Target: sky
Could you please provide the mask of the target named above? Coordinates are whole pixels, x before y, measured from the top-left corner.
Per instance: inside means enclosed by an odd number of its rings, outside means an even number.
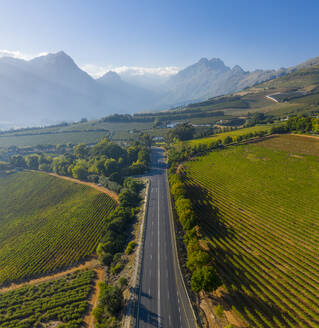
[[[196,62],[203,57],[211,58],[216,57],[221,58],[227,66],[241,65],[245,70],[268,69],[292,66],[313,57],[319,56],[319,1],[247,0],[193,0],[66,0],[0,0],[0,53],[28,59],[38,55],[63,50],[73,58],[77,64],[94,75],[98,75],[105,71],[113,68],[118,70],[133,67],[142,72],[146,71],[170,75],[180,69]]]

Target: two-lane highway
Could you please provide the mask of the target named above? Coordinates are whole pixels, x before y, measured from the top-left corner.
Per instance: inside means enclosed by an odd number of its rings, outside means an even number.
[[[178,267],[174,239],[173,231],[168,202],[168,189],[166,177],[166,171],[162,149],[153,147],[152,152],[152,168],[150,176],[150,186],[148,208],[145,224],[146,225],[141,272],[141,276],[137,309],[136,312],[136,323],[137,327],[173,327],[192,328],[196,327],[191,309]]]

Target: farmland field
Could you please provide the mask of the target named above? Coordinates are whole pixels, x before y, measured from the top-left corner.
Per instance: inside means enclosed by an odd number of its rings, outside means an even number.
[[[20,172],[6,176],[0,176],[0,285],[14,281],[20,281],[27,278],[31,278],[65,268],[82,260],[93,254],[101,236],[110,211],[114,209],[116,204],[114,200],[107,195],[87,186],[77,184],[38,172]]]
[[[300,136],[286,135],[272,138],[253,144],[227,147],[226,149],[212,152],[208,155],[183,164],[183,172],[197,211],[201,229],[208,241],[219,272],[235,307],[248,322],[254,327],[319,327],[319,156],[319,139]]]
[[[89,309],[88,298],[92,291],[95,275],[95,271],[78,271],[62,278],[31,286],[29,285],[0,294],[0,328],[42,328],[54,323],[54,327],[69,328],[78,328],[83,327],[83,317]]]
[[[15,146],[19,147],[26,146],[35,146],[41,144],[46,144],[51,145],[71,143],[73,144],[84,143],[91,144],[99,142],[103,138],[108,135],[106,131],[91,131],[89,132],[70,132],[66,133],[44,134],[31,134],[26,136],[22,135],[4,135],[0,136],[0,147],[4,148],[6,147]]]
[[[211,137],[207,137],[188,141],[186,143],[193,146],[195,145],[204,144],[210,143],[219,139],[222,140],[227,136],[234,137],[246,134],[263,131],[270,131],[271,125],[258,125],[252,127],[235,130],[218,134]]]

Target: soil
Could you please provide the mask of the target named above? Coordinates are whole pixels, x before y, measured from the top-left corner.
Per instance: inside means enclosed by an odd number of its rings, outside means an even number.
[[[303,134],[296,134],[292,133],[289,135],[292,135],[302,137],[311,138],[319,140],[319,136],[315,136]]]
[[[89,313],[85,316],[84,321],[88,328],[94,328],[94,321],[93,310],[98,304],[98,297],[100,292],[100,288],[99,283],[105,280],[105,276],[106,274],[104,269],[100,267],[95,270],[97,274],[97,278],[95,282],[94,292],[93,293],[90,300],[89,301],[89,309],[90,307]]]
[[[57,174],[53,173],[49,173],[49,175],[66,180],[76,183],[86,185],[95,189],[108,195],[113,198],[116,202],[120,202],[119,201],[118,195],[114,192],[104,187],[96,185],[96,184],[89,182],[87,182],[72,178],[71,177],[61,176]]]
[[[33,285],[37,284],[51,280],[63,277],[67,274],[72,273],[78,270],[82,270],[87,268],[92,269],[96,268],[98,266],[98,262],[96,259],[92,259],[82,264],[74,267],[64,271],[49,275],[38,278],[32,280],[17,284],[13,283],[9,286],[0,288],[0,293],[6,292],[12,290],[28,285]]]

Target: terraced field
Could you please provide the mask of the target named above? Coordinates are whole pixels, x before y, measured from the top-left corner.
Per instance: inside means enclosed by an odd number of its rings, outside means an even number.
[[[297,136],[279,136],[254,144],[227,147],[227,149],[213,152],[197,160],[185,163],[182,170],[195,203],[201,228],[209,242],[219,272],[228,291],[225,300],[231,298],[231,302],[243,317],[254,327],[319,327],[319,159],[318,155],[319,139]]]
[[[21,172],[6,176],[0,176],[0,285],[7,284],[13,281],[19,281],[36,277],[65,268],[87,258],[93,254],[102,235],[109,213],[115,208],[116,204],[112,198],[89,187],[60,179],[43,173],[35,172]]]
[[[0,328],[40,328],[47,327],[70,328],[78,328],[83,327],[83,317],[89,309],[88,300],[93,288],[96,273],[93,271],[79,271],[62,278],[31,286],[27,286],[4,293],[0,293]]]

